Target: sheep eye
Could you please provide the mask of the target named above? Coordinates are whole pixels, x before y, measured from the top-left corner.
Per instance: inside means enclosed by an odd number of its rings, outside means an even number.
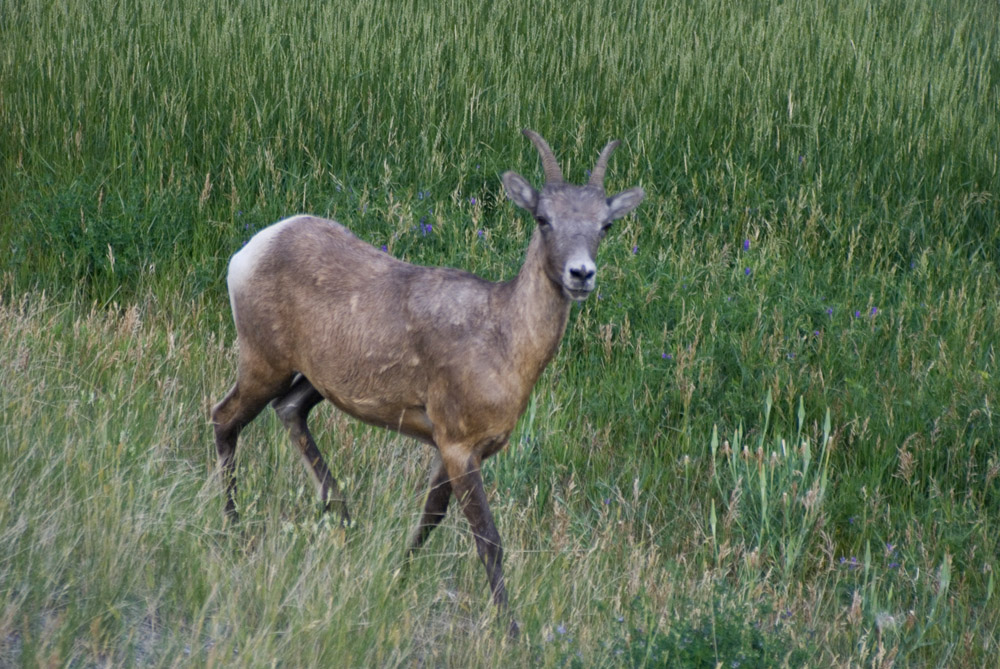
[[[549,219],[543,216],[536,216],[536,220],[537,224],[541,227],[547,227],[551,225],[551,223]]]

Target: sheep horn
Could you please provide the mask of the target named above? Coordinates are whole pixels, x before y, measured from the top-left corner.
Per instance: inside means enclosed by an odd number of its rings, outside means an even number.
[[[596,186],[603,189],[603,182],[608,160],[613,152],[620,144],[620,140],[611,140],[604,148],[601,152],[592,173],[589,181],[589,185]]]
[[[545,176],[546,183],[561,183],[563,180],[562,172],[551,149],[546,141],[538,134],[532,130],[528,129],[524,129],[523,134],[530,139],[538,151],[540,155]]]

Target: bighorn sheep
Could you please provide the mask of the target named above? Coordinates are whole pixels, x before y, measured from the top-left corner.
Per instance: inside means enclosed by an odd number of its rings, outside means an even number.
[[[336,222],[304,215],[287,218],[257,233],[230,261],[227,281],[239,344],[237,383],[211,411],[218,457],[225,485],[227,515],[236,518],[234,455],[239,433],[270,402],[294,441],[325,505],[336,502],[343,522],[350,522],[346,503],[305,422],[311,409],[325,398],[355,418],[414,437],[436,448],[423,514],[410,541],[408,555],[420,547],[443,518],[453,493],[468,520],[498,609],[507,610],[500,541],[479,474],[482,461],[504,448],[533,387],[557,349],[565,329],[571,302],[584,300],[595,288],[597,246],[611,223],[637,208],[645,193],[636,187],[608,198],[603,185],[607,161],[619,142],[609,142],[601,153],[587,185],[567,184],[547,142],[533,130],[523,131],[540,153],[546,181],[540,193],[514,171],[501,177],[510,198],[537,220],[522,269],[514,280],[494,283],[457,269],[414,266],[368,245]]]

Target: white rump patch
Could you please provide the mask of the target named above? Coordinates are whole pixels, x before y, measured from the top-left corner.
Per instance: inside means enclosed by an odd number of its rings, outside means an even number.
[[[280,221],[265,228],[254,235],[241,250],[234,254],[230,261],[227,276],[227,283],[234,320],[237,318],[235,297],[237,292],[251,280],[258,262],[265,254],[278,232],[299,219],[308,218],[304,215],[297,215]]]

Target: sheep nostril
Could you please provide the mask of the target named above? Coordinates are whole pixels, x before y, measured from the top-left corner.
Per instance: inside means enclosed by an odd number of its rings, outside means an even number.
[[[583,266],[576,268],[572,268],[568,271],[572,277],[578,281],[585,282],[591,279],[595,274],[595,269],[588,267]]]

